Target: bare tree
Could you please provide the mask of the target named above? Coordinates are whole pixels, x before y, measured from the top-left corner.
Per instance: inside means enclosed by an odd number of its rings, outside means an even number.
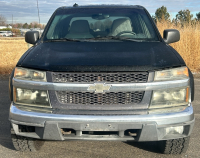
[[[38,28],[39,27],[39,23],[37,21],[33,21],[32,24],[33,25],[32,28]]]
[[[6,18],[2,15],[0,15],[0,26],[6,26]]]

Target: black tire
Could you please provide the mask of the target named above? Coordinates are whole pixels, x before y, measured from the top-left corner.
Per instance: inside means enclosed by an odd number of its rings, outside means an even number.
[[[181,154],[186,152],[189,145],[189,143],[190,137],[186,137],[186,138],[173,139],[171,140],[159,141],[158,146],[159,144],[160,149],[163,154]]]
[[[19,136],[15,134],[14,135],[14,131],[11,127],[11,137],[14,148],[19,151],[26,152],[31,152],[29,151],[34,152],[40,150],[43,145],[45,141],[37,139],[27,137]]]
[[[31,152],[29,151],[34,152],[40,150],[44,143],[44,141],[30,138],[21,136],[16,136],[18,135],[11,134],[11,136],[14,148],[19,151],[26,152]]]

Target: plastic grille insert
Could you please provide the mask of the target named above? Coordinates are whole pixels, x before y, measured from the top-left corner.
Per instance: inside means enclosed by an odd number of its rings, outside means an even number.
[[[58,99],[60,103],[65,104],[74,104],[93,105],[110,105],[125,104],[129,104],[140,103],[142,100],[144,94],[143,90],[142,92],[134,91],[136,92],[109,92],[104,94],[100,93],[88,92],[74,92],[60,91],[56,91],[56,94]]]
[[[56,72],[52,72],[52,81],[58,83],[78,82],[84,83],[93,82],[99,82],[124,83],[142,83],[147,82],[148,78],[148,72],[136,72],[118,73],[74,73]]]

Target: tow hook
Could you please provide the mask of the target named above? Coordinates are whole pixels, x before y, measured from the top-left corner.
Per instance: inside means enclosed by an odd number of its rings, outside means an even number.
[[[71,134],[71,133],[70,129],[69,131],[64,131],[62,128],[61,131],[64,136],[65,135]]]
[[[130,136],[137,136],[137,133],[131,133],[130,131],[128,132]]]

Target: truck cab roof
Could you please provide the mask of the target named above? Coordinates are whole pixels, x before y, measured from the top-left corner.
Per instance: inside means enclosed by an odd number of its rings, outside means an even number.
[[[108,4],[94,5],[79,5],[75,3],[73,6],[64,6],[57,8],[60,9],[75,8],[75,7],[78,8],[132,8],[145,9],[145,7],[138,5],[126,5],[112,4]]]

